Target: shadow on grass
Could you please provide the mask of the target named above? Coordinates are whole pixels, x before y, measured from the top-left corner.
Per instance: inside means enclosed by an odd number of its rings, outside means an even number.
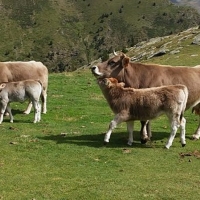
[[[56,135],[49,135],[41,137],[38,137],[39,139],[44,140],[49,140],[54,141],[58,144],[68,143],[69,144],[73,144],[81,146],[85,146],[97,148],[103,147],[114,148],[125,148],[129,147],[127,144],[128,138],[128,134],[124,132],[120,132],[116,133],[112,133],[110,140],[110,142],[106,145],[105,146],[103,141],[105,134],[89,134],[77,135],[73,134],[61,135],[62,134]],[[135,132],[134,142],[132,146],[134,148],[145,148],[152,147],[152,143],[154,145],[163,147],[166,141],[169,136],[169,133],[165,132],[154,132],[153,135],[151,142],[150,142],[146,144],[141,144],[139,136],[139,132]]]

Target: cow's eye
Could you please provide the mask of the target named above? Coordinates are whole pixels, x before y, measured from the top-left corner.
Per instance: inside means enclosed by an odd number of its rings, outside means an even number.
[[[109,61],[108,65],[109,64],[110,65],[114,65],[115,63],[113,60]]]

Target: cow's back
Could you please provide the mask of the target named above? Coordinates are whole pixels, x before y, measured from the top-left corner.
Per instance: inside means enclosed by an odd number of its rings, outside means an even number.
[[[32,61],[26,62],[22,62],[19,61],[15,62],[0,62],[0,82],[5,82],[20,81],[30,79],[39,79],[42,83],[45,88],[47,87],[48,83],[48,69],[40,62]]]

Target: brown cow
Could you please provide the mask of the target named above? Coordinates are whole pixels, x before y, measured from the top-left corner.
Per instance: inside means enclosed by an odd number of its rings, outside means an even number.
[[[97,77],[112,77],[116,78],[120,81],[124,82],[126,87],[143,88],[158,87],[156,86],[181,84],[186,85],[189,91],[189,95],[186,109],[193,107],[200,102],[200,67],[190,67],[178,66],[174,67],[170,66],[162,65],[151,64],[135,63],[130,62],[130,58],[126,56],[123,52],[122,54],[114,56],[114,57],[104,62],[92,67],[92,73]],[[199,139],[200,135],[200,122],[198,128],[192,138]],[[143,131],[143,135],[145,134]]]
[[[19,62],[0,62],[0,82],[7,82],[20,81],[29,79],[40,80],[43,86],[42,95],[41,93],[42,107],[42,113],[46,113],[47,109],[46,108],[47,90],[48,84],[48,69],[40,62],[31,61],[27,62],[23,62],[17,61]],[[29,105],[24,113],[27,114],[29,114],[31,110],[32,104],[33,103],[29,102]]]
[[[133,121],[138,120],[148,120],[156,118],[162,114],[166,114],[170,122],[171,126],[171,133],[169,138],[165,146],[168,150],[172,144],[174,138],[176,134],[179,125],[181,129],[180,139],[183,147],[186,143],[185,138],[185,125],[186,121],[183,116],[187,101],[188,95],[188,91],[186,86],[182,85],[173,85],[157,87],[148,88],[144,89],[124,88],[125,83],[118,83],[117,79],[113,78],[107,78],[103,79],[98,79],[98,83],[107,101],[115,115],[114,119],[110,122],[109,129],[105,136],[104,141],[106,143],[108,143],[113,129],[121,122],[127,122],[127,125],[129,133],[129,137],[128,144],[132,146],[133,140]]]

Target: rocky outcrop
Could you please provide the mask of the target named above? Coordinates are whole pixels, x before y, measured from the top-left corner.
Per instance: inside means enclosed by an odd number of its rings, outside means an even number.
[[[198,35],[194,37],[192,44],[200,45],[200,34],[198,34]]]
[[[131,61],[135,61],[136,62],[144,60],[148,60],[154,57],[163,56],[167,54],[173,55],[176,54],[178,55],[182,50],[184,45],[185,45],[185,41],[191,41],[192,39],[192,43],[188,43],[187,45],[196,44],[196,45],[200,45],[200,28],[198,27],[193,27],[177,34],[168,36],[162,37],[153,38],[147,41],[144,41],[139,43],[133,47],[126,49],[128,50],[127,55],[131,56]]]

